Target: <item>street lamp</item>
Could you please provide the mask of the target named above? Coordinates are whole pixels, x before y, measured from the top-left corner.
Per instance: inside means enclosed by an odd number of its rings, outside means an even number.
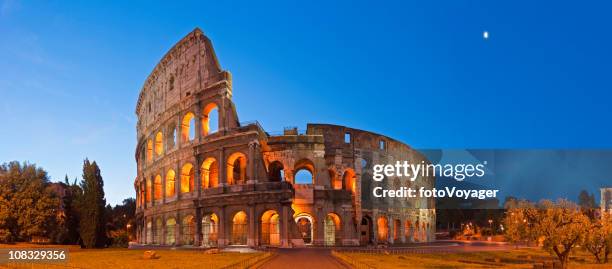
[[[492,228],[492,226],[493,220],[491,219],[489,219],[488,222],[490,226],[491,233],[493,236],[494,232]]]

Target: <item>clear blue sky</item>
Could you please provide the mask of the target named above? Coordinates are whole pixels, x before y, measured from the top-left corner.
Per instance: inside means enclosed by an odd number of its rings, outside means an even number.
[[[281,1],[262,4],[251,1],[170,2],[144,1],[113,2],[105,1],[48,1],[28,2],[0,0],[0,114],[2,118],[0,137],[0,161],[27,160],[45,168],[54,181],[81,176],[82,160],[87,157],[99,163],[105,180],[108,202],[115,203],[134,194],[132,185],[136,172],[134,153],[136,138],[134,110],[138,94],[146,77],[168,49],[197,25],[211,38],[223,67],[233,73],[234,98],[241,121],[259,120],[268,131],[282,130],[283,126],[299,126],[302,130],[307,122],[336,123],[386,134],[419,148],[612,148],[611,104],[612,96],[612,18],[610,1],[419,1],[425,3],[337,1]],[[483,40],[482,31],[489,31],[490,39]]]

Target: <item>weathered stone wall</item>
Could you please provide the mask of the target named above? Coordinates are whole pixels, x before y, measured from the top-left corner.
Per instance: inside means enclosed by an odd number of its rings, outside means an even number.
[[[138,240],[141,244],[220,246],[231,245],[268,245],[284,247],[301,246],[305,244],[324,245],[349,245],[399,242],[410,241],[412,237],[403,232],[377,239],[371,231],[364,240],[361,234],[362,229],[378,231],[377,221],[370,221],[365,229],[362,221],[386,218],[390,224],[380,223],[388,230],[394,230],[393,225],[405,227],[404,223],[435,224],[435,216],[430,209],[418,210],[418,204],[399,204],[400,210],[363,207],[360,195],[365,182],[371,180],[371,164],[376,162],[423,157],[405,145],[382,135],[335,125],[310,124],[305,134],[298,134],[296,130],[289,130],[282,135],[274,136],[265,132],[258,123],[240,124],[232,98],[231,75],[220,67],[210,41],[197,29],[180,41],[165,55],[145,82],[136,109],[138,120],[136,157],[138,172],[134,185],[137,194]],[[296,183],[297,171],[307,171],[312,176],[310,182]],[[419,240],[431,240],[434,228],[423,228]],[[210,125],[213,109],[218,109],[218,124],[216,133]],[[345,132],[350,132],[352,139],[348,144],[344,142]],[[433,179],[427,179],[418,184],[433,184]],[[380,148],[380,140],[385,140],[384,148]]]

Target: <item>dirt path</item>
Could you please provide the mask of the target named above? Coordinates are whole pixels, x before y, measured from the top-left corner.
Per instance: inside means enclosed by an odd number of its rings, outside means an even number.
[[[259,267],[263,269],[284,269],[288,268],[293,269],[319,269],[338,268],[347,269],[344,265],[331,256],[331,253],[329,249],[303,248],[298,249],[278,249],[278,255]]]

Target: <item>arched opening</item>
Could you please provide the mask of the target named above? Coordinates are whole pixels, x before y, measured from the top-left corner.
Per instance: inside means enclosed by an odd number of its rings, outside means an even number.
[[[394,222],[393,229],[393,233],[394,243],[398,243],[398,240],[400,240],[400,234],[401,222],[399,219],[395,219]]]
[[[276,246],[280,245],[280,236],[279,217],[278,213],[274,210],[268,210],[262,215],[261,222],[261,245],[269,245]]]
[[[205,136],[209,134],[211,134],[218,131],[219,123],[218,106],[214,103],[210,103],[204,107],[202,115],[203,115],[202,122],[202,132],[203,136]]]
[[[176,243],[175,236],[176,220],[173,218],[171,218],[166,221],[166,237],[165,244],[168,245],[173,245]]]
[[[361,245],[366,245],[372,243],[373,234],[372,232],[373,228],[372,221],[369,217],[370,216],[364,216],[361,221],[360,226],[360,241]]]
[[[269,170],[268,175],[270,183],[271,182],[279,182],[284,180],[284,168],[283,164],[279,161],[275,161],[271,163],[270,164],[268,170]]]
[[[146,203],[151,202],[152,184],[151,180],[149,177],[146,181]]]
[[[217,187],[219,182],[219,172],[217,162],[215,158],[210,157],[206,159],[205,159],[202,165],[201,169],[202,173],[201,177],[202,183],[202,188],[206,188]]]
[[[303,213],[294,218],[296,222],[298,227],[298,230],[304,242],[304,244],[312,244],[313,240],[312,236],[313,234],[313,220],[312,216],[308,214]]]
[[[246,166],[247,162],[246,155],[240,152],[235,152],[228,157],[227,164],[227,178],[228,184],[244,184],[246,181]]]
[[[195,137],[195,116],[192,112],[188,112],[183,118],[182,122],[181,123],[181,138],[183,142],[187,142],[191,141],[196,138]]]
[[[160,175],[156,175],[154,181],[154,199],[156,202],[161,200],[162,198],[162,179]]]
[[[212,247],[217,246],[218,219],[217,215],[213,213],[205,216],[202,219],[202,246],[208,247]]]
[[[166,181],[165,186],[166,184],[165,193],[166,197],[173,197],[175,194],[175,176],[176,178],[175,171],[171,169],[167,172],[166,177]]]
[[[153,243],[156,244],[161,244],[163,223],[161,218],[157,218],[156,220],[155,227],[154,238]]]
[[[152,161],[153,155],[153,141],[150,139],[147,140],[146,154],[146,158],[148,162]]]
[[[163,155],[162,154],[164,149],[163,148],[163,136],[162,132],[158,132],[155,137],[155,152],[157,156]]]
[[[152,223],[150,220],[148,223],[147,221],[146,228],[145,243],[148,244],[152,244],[153,242],[153,236]]]
[[[341,222],[340,218],[337,214],[333,213],[329,213],[326,217],[324,224],[324,242],[326,246],[334,246],[339,244],[340,238]]]
[[[356,177],[355,172],[351,169],[346,169],[343,175],[343,181],[344,187],[346,190],[350,190],[353,193],[355,193],[356,189]]]
[[[247,230],[248,222],[247,215],[244,211],[240,211],[235,214],[232,220],[232,224],[231,243],[233,245],[247,245]]]
[[[332,188],[336,190],[341,190],[342,188],[342,181],[338,176],[335,170],[331,169],[329,169],[329,174],[331,182]]]
[[[180,181],[181,187],[180,185],[181,193],[193,192],[194,188],[194,171],[192,163],[188,163],[183,166],[181,170]]]
[[[387,242],[388,238],[389,229],[388,222],[387,218],[384,216],[380,216],[377,220],[377,228],[378,242]]]
[[[183,245],[193,245],[194,243],[194,234],[195,228],[194,221],[194,217],[190,215],[186,216],[182,219],[181,227],[182,229],[182,240],[181,240]]]
[[[412,224],[410,220],[407,220],[405,224],[405,233],[406,241],[408,242],[412,242],[413,240],[412,235],[413,237],[412,228]]]
[[[313,162],[307,159],[304,159],[297,162],[294,169],[294,184],[314,184],[314,174],[315,168]]]

